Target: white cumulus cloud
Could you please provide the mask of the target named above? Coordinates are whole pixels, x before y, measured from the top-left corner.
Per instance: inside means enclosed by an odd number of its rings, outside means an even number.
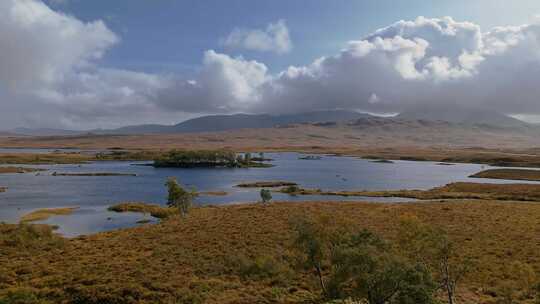
[[[449,17],[434,20],[420,17],[413,21],[401,21],[380,30],[360,40],[352,41],[337,55],[319,58],[308,66],[292,67],[273,78],[261,88],[263,97],[256,110],[273,112],[314,109],[342,108],[389,112],[400,111],[408,107],[425,104],[434,105],[450,105],[485,108],[509,114],[523,114],[540,113],[540,89],[536,82],[540,77],[540,24],[533,24],[516,27],[499,27],[485,33],[476,25],[469,22],[458,22]],[[377,96],[377,103],[373,102],[372,96]]]
[[[243,111],[261,102],[261,87],[268,81],[267,68],[264,64],[253,61],[247,61],[241,57],[235,58],[210,50],[205,52],[201,70],[195,79],[186,80],[178,79],[166,89],[160,90],[157,100],[158,104],[168,109],[201,113]]]
[[[293,46],[285,20],[280,20],[274,23],[270,23],[265,29],[250,29],[236,28],[222,41],[223,45],[229,48],[273,52],[280,54],[290,52]]]

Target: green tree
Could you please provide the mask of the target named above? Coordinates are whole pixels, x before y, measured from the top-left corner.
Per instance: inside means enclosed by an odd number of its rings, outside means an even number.
[[[433,295],[436,287],[427,268],[419,264],[412,264],[405,258],[395,253],[392,246],[374,234],[366,230],[354,233],[350,233],[350,227],[327,216],[315,221],[303,219],[294,222],[294,229],[296,233],[295,246],[303,257],[306,264],[313,269],[317,277],[324,296],[329,299],[350,299],[356,301],[366,301],[371,304],[400,303],[406,304],[413,303],[434,303]]]
[[[449,304],[454,304],[456,291],[459,284],[465,275],[472,270],[472,265],[470,260],[459,256],[455,245],[450,239],[447,233],[441,229],[436,229],[428,225],[422,223],[415,217],[405,217],[401,219],[400,228],[398,234],[398,247],[407,257],[411,261],[419,263],[428,268],[433,274],[441,289],[446,293]]]
[[[299,251],[302,256],[304,264],[309,268],[313,269],[317,277],[322,292],[326,297],[328,293],[326,286],[326,280],[323,273],[323,268],[328,266],[332,253],[336,246],[341,242],[341,238],[345,235],[346,228],[333,222],[333,218],[327,216],[323,216],[316,220],[301,218],[296,218],[291,221],[291,225],[296,234],[294,244],[295,248]]]
[[[281,190],[284,194],[285,193],[289,194],[294,195],[299,192],[300,192],[301,189],[296,185],[291,185],[286,187]]]
[[[252,159],[251,153],[247,152],[244,155],[244,161],[245,165],[249,165],[251,163]]]
[[[261,189],[260,194],[261,199],[263,203],[269,203],[272,199],[271,191],[267,189]]]
[[[177,181],[175,177],[171,177],[167,180],[166,185],[168,189],[168,193],[167,206],[177,208],[182,216],[185,217],[188,213],[193,203],[194,199],[197,195],[195,190],[187,190],[182,187]]]
[[[355,300],[365,299],[371,304],[398,303],[434,303],[433,295],[437,286],[433,281],[428,269],[419,264],[410,263],[405,259],[394,252],[389,244],[371,232],[365,230],[347,237],[346,241],[339,244],[332,256],[332,265],[333,271],[328,284],[329,295],[333,298],[351,298]]]

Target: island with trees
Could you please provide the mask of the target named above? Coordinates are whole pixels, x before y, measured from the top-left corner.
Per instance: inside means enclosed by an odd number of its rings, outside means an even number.
[[[191,151],[173,150],[154,159],[153,166],[157,168],[166,167],[189,168],[249,168],[256,167],[263,168],[270,167],[273,165],[262,162],[257,158],[253,158],[250,153],[238,154],[232,151],[220,150],[207,150]]]

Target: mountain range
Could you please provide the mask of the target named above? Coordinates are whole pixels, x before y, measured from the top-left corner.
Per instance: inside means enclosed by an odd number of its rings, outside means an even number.
[[[393,117],[380,117],[369,114],[343,110],[317,111],[303,113],[278,115],[258,114],[209,115],[187,120],[175,125],[150,124],[127,126],[115,129],[98,129],[83,131],[79,131],[56,129],[41,129],[19,128],[2,133],[32,136],[69,136],[85,134],[111,134],[124,135],[147,134],[163,134],[209,132],[234,130],[239,129],[252,129],[282,127],[287,125],[312,123],[319,124],[325,123],[329,124],[334,123],[354,122],[358,124],[363,122],[368,123],[374,119],[388,123],[403,121],[439,121],[462,126],[484,126],[494,128],[525,128],[535,126],[525,122],[497,112],[465,108],[447,107],[422,106],[422,107],[411,108]]]
[[[421,106],[411,107],[397,115],[396,118],[407,120],[441,121],[457,124],[474,125],[483,125],[495,127],[513,128],[518,127],[527,127],[528,123],[492,110],[488,110],[469,107],[443,106],[429,106],[423,105]]]

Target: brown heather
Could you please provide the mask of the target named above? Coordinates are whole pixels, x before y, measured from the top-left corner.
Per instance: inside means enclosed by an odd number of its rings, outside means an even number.
[[[367,228],[390,240],[395,238],[401,216],[416,216],[423,222],[446,230],[463,256],[471,256],[476,269],[467,276],[459,291],[460,303],[495,303],[490,289],[505,278],[505,264],[518,261],[532,265],[538,272],[540,265],[540,203],[506,202],[487,200],[461,200],[402,204],[309,202],[305,203],[275,203],[268,205],[245,205],[196,208],[184,219],[174,216],[156,225],[149,225],[68,240],[63,240],[47,231],[30,232],[29,226],[0,225],[0,295],[19,292],[58,303],[310,303],[319,297],[317,285],[309,271],[300,272],[284,271],[295,263],[294,254],[289,250],[293,236],[289,223],[292,217],[327,215],[346,220],[358,228]]]

